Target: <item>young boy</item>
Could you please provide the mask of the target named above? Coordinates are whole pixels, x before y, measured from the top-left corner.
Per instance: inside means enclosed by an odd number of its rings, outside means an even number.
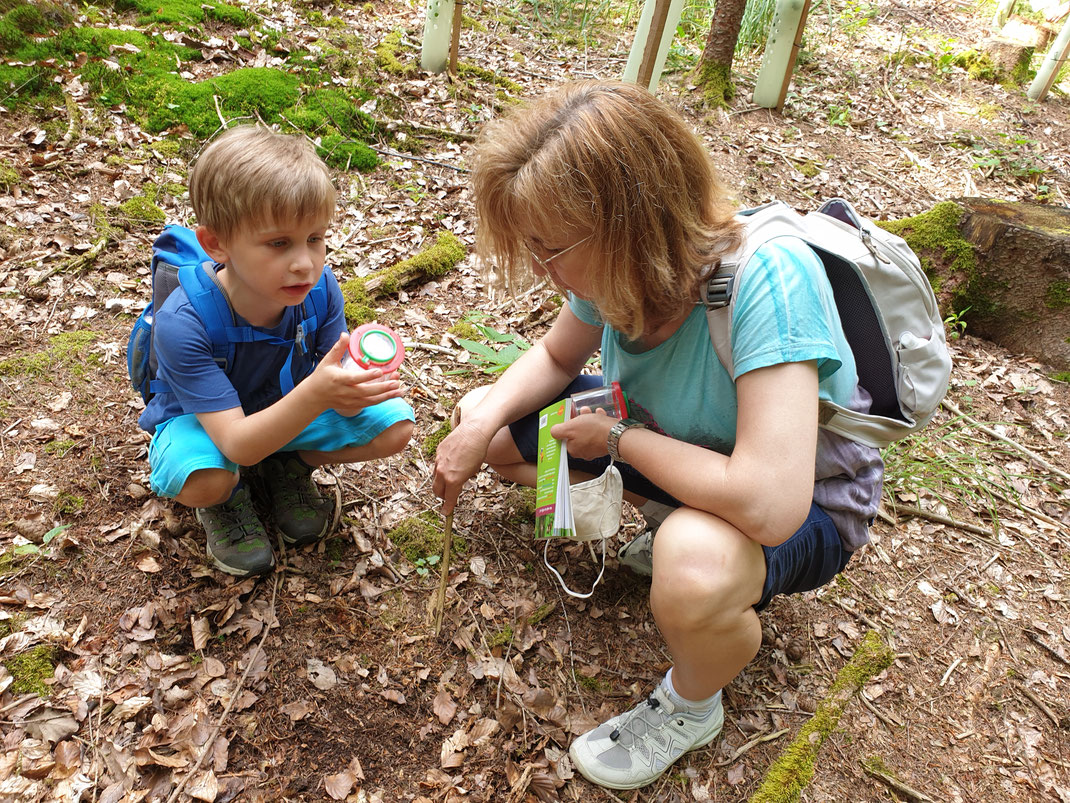
[[[153,435],[149,453],[152,490],[194,508],[207,536],[207,554],[220,570],[240,577],[271,571],[275,562],[270,540],[252,505],[242,467],[255,467],[284,541],[295,546],[312,543],[326,535],[334,518],[334,500],[322,498],[310,476],[314,467],[332,463],[363,461],[399,453],[411,438],[414,418],[395,373],[385,375],[379,370],[349,370],[339,365],[348,345],[341,292],[331,271],[325,268],[325,234],[336,207],[336,194],[327,169],[308,142],[260,127],[243,126],[226,131],[206,149],[191,171],[190,192],[199,242],[216,264],[203,266],[229,304],[237,327],[251,327],[251,342],[236,342],[233,361],[225,370],[213,360],[210,336],[181,286],[173,291],[158,311],[153,325],[158,378],[168,388],[152,397],[138,423]],[[317,323],[311,344],[302,342],[309,325],[301,303],[321,279],[326,285],[327,315]],[[284,368],[294,389],[284,392]]]

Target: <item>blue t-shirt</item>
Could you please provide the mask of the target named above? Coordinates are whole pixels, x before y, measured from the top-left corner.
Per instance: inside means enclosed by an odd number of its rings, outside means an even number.
[[[233,364],[226,374],[212,358],[212,341],[181,285],[171,293],[156,314],[153,326],[153,342],[158,362],[157,377],[168,383],[171,391],[158,393],[150,400],[138,421],[141,428],[152,433],[158,424],[182,414],[213,412],[240,407],[248,416],[267,407],[282,397],[279,375],[290,353],[290,347],[265,342],[235,343]],[[326,320],[319,323],[307,356],[301,361],[295,352],[294,385],[307,376],[345,330],[344,300],[337,282],[329,268],[325,267],[328,305]],[[303,318],[300,304],[286,308],[279,324],[273,327],[253,327],[269,335],[292,341],[298,324]],[[236,315],[237,326],[251,325]]]
[[[778,364],[814,360],[818,363],[819,396],[847,407],[857,382],[853,353],[844,336],[830,286],[822,264],[810,248],[795,238],[781,238],[759,247],[747,265],[747,273],[735,303],[731,337],[735,376],[730,376],[721,363],[712,344],[704,306],[698,303],[679,329],[664,342],[647,351],[637,352],[624,335],[605,325],[601,345],[602,372],[607,381],[617,380],[628,394],[632,416],[671,437],[729,454],[735,445],[737,408],[735,378],[749,371]],[[592,325],[604,325],[594,304],[572,297],[569,305],[578,318]]]

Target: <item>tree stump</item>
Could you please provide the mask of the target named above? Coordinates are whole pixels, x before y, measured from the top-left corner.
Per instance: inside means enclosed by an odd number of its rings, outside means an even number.
[[[1044,361],[1060,371],[1070,370],[1070,208],[981,198],[962,198],[938,204],[932,211],[887,226],[903,236],[922,259],[945,314],[956,315],[967,324],[967,331],[1015,351]]]

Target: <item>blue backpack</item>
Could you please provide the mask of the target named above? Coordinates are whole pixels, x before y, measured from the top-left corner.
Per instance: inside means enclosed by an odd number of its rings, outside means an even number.
[[[177,225],[168,225],[154,242],[150,271],[152,286],[152,299],[135,322],[128,341],[127,363],[131,384],[147,403],[155,394],[169,390],[167,383],[156,378],[157,360],[153,344],[153,316],[174,289],[181,285],[205,327],[213,345],[213,359],[225,372],[229,372],[234,360],[235,344],[257,341],[270,342],[290,350],[279,377],[280,388],[284,396],[294,388],[293,363],[295,355],[304,355],[314,346],[316,329],[326,320],[328,306],[327,297],[326,270],[302,303],[294,339],[284,339],[272,336],[247,325],[238,327],[234,312],[213,271],[206,271],[202,266],[213,261],[201,247],[193,230]]]

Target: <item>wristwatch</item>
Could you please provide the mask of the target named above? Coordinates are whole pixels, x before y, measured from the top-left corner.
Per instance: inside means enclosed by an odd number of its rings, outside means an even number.
[[[618,452],[619,441],[623,433],[627,430],[633,428],[646,428],[645,424],[639,421],[630,418],[626,418],[617,421],[612,427],[608,433],[607,442],[608,453],[612,461],[622,460]]]

